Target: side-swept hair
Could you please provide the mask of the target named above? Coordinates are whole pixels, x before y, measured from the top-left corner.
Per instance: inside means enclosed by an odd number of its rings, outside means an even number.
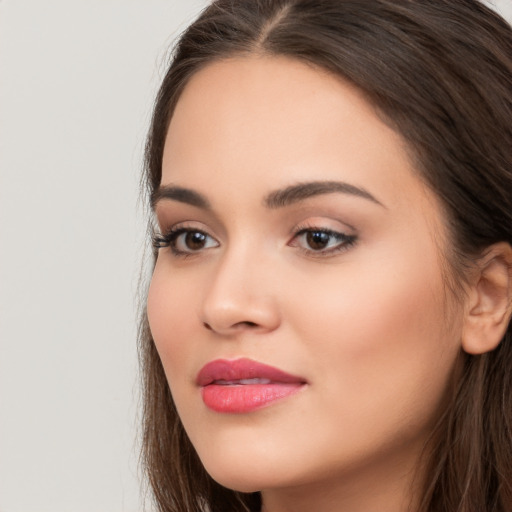
[[[160,184],[164,140],[175,105],[192,75],[208,64],[221,59],[248,54],[289,57],[323,68],[360,88],[382,117],[405,139],[419,175],[441,200],[451,237],[449,241],[450,292],[460,293],[467,266],[494,242],[512,243],[512,29],[501,17],[477,0],[218,0],[209,5],[179,39],[157,98],[146,147],[145,187],[149,197]],[[512,335],[510,325],[497,350],[481,355],[464,355],[464,367],[451,401],[439,421],[425,453],[429,461],[420,507],[421,512],[512,512]],[[143,461],[159,512],[215,512],[258,511],[261,506],[260,494],[243,494],[223,488],[208,476],[182,427],[144,314],[141,324],[140,349],[144,386],[143,432]]]

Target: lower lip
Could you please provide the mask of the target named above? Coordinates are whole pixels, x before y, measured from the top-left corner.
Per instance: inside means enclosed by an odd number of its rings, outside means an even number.
[[[268,384],[226,385],[209,384],[201,389],[202,398],[206,406],[214,411],[224,413],[244,413],[253,411],[267,406],[277,401],[290,396],[296,393],[303,387],[303,383],[272,383]]]

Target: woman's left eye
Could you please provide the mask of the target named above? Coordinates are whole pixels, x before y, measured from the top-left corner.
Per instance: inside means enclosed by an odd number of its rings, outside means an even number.
[[[293,246],[297,246],[306,251],[311,253],[328,254],[333,253],[347,249],[354,244],[356,240],[356,236],[343,233],[327,229],[307,228],[299,231],[294,237],[292,241],[289,245]]]

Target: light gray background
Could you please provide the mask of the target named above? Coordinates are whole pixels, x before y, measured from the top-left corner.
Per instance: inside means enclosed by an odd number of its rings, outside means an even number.
[[[137,201],[142,148],[155,90],[163,72],[166,50],[172,40],[195,16],[207,0],[0,0],[0,512],[129,512],[141,510],[137,472],[136,426],[137,400],[137,369],[135,339],[135,293],[142,255],[143,227]]]
[[[163,72],[164,55],[171,41],[194,17],[207,0],[0,0],[0,512],[131,512],[142,510],[137,472],[137,370],[135,340],[135,295],[143,244],[142,210],[136,208],[143,143],[153,96]],[[512,0],[495,0],[496,7],[512,20]]]

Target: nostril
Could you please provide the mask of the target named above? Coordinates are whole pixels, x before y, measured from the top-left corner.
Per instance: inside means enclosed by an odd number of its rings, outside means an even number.
[[[250,321],[241,321],[243,322],[239,322],[233,325],[233,328],[238,329],[242,329],[246,328],[251,329],[258,327],[258,324],[254,322]]]
[[[258,327],[258,324],[254,322],[248,321],[242,321],[244,322],[239,322],[230,327],[233,328],[254,328]],[[203,322],[203,326],[208,330],[213,331],[215,330],[209,323],[205,322]]]
[[[257,327],[257,324],[253,322],[249,321],[243,321],[245,322],[240,322],[239,325],[254,328],[252,327]]]

